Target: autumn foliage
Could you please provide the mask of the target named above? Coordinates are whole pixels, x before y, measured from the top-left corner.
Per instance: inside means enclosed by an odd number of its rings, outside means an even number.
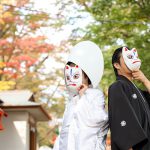
[[[16,80],[20,78],[22,78],[26,76],[35,70],[36,72],[36,68],[44,62],[44,61],[39,59],[43,53],[49,54],[54,48],[54,46],[46,41],[47,38],[43,35],[39,35],[39,29],[42,27],[47,26],[46,21],[48,20],[48,16],[46,13],[37,11],[36,10],[32,10],[32,4],[27,0],[20,0],[22,1],[16,0],[12,1],[6,0],[2,0],[1,4],[0,5],[0,90],[4,90],[9,89],[16,88]]]

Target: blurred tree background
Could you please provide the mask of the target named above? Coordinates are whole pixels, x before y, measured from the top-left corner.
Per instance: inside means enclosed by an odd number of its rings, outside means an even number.
[[[63,69],[57,68],[55,66],[52,62],[55,61],[63,62],[60,52],[65,47],[65,43],[62,42],[59,46],[52,43],[51,39],[53,35],[49,38],[42,32],[42,28],[50,28],[55,29],[54,24],[51,20],[51,16],[43,11],[34,9],[34,2],[27,0],[1,0],[0,3],[0,90],[29,89],[34,93],[35,98],[37,102],[43,102],[43,106],[48,110],[50,114],[55,114],[53,115],[59,117],[62,115],[64,108],[64,97],[63,93],[58,97],[53,97],[56,91],[59,91],[58,86],[61,90],[65,87],[62,84]],[[50,139],[52,138],[53,134],[46,136],[51,128],[48,123],[39,123],[38,125],[40,146],[44,143],[50,144]]]
[[[84,38],[87,39],[91,39],[101,47],[101,48],[104,52],[105,68],[105,72],[102,83],[103,88],[107,91],[108,86],[114,79],[114,78],[111,65],[111,60],[112,52],[117,48],[123,46],[127,46],[130,48],[136,47],[139,52],[139,55],[142,61],[142,68],[141,68],[147,76],[148,77],[150,77],[149,72],[150,74],[150,67],[148,67],[150,63],[149,59],[150,59],[149,47],[150,43],[150,21],[149,23],[150,15],[149,17],[150,9],[150,1],[148,0],[98,0],[90,1],[78,0],[78,3],[83,6],[83,7],[82,11],[86,11],[90,13],[94,19],[94,21],[90,24],[89,24],[85,30],[85,34]]]
[[[54,8],[55,13],[51,13],[52,10],[48,12],[43,10],[35,9],[34,4],[35,1],[25,0],[1,0],[0,7],[0,77],[0,90],[13,89],[29,89],[34,92],[37,101],[42,101],[44,106],[54,118],[61,118],[63,113],[65,102],[65,97],[63,77],[63,68],[65,61],[65,57],[71,46],[82,40],[90,40],[98,44],[103,52],[105,63],[105,68],[104,75],[101,82],[101,86],[107,98],[107,93],[109,85],[115,80],[115,78],[111,64],[111,57],[114,50],[119,47],[124,46],[131,48],[135,47],[138,51],[142,61],[142,65],[141,69],[150,80],[150,70],[149,63],[150,55],[149,51],[150,39],[150,0],[70,0],[52,0],[49,4],[49,9]],[[46,144],[49,145],[53,144],[52,140],[57,134],[55,125],[44,123],[39,123],[38,128],[40,145]],[[54,35],[52,34],[47,37],[43,29],[47,29],[55,33],[62,37],[59,43],[53,43],[52,40]],[[59,63],[61,67],[56,67],[54,62],[50,60],[55,60],[55,62]]]

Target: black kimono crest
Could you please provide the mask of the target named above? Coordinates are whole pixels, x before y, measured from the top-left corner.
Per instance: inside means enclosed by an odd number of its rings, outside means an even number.
[[[122,76],[117,76],[117,81],[110,86],[108,96],[109,101],[108,102],[109,115],[109,119],[111,134],[111,146],[112,150],[128,150],[129,148],[133,148],[133,150],[150,150],[150,111],[149,106],[146,100],[146,99],[150,101],[150,96],[148,92],[143,93],[138,89],[137,89],[135,85],[126,78]]]

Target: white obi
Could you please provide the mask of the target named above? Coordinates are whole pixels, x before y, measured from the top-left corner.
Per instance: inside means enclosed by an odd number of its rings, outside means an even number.
[[[66,108],[64,115],[63,123],[61,131],[59,137],[58,137],[54,146],[53,150],[105,150],[105,140],[108,129],[108,116],[105,110],[105,106],[104,97],[103,93],[100,90],[96,89],[92,89],[88,88],[82,97],[76,96],[70,99]]]

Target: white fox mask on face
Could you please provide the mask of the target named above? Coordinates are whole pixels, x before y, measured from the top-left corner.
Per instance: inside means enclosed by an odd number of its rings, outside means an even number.
[[[141,64],[141,60],[138,58],[138,54],[136,49],[134,48],[133,47],[130,51],[128,48],[124,47],[122,49],[122,53],[124,61],[126,65],[131,71],[135,71],[140,69]]]
[[[79,93],[78,92],[79,87],[82,85],[82,71],[80,67],[76,65],[75,66],[71,66],[67,65],[65,67],[65,76],[66,86],[69,92],[71,92],[75,94]]]

